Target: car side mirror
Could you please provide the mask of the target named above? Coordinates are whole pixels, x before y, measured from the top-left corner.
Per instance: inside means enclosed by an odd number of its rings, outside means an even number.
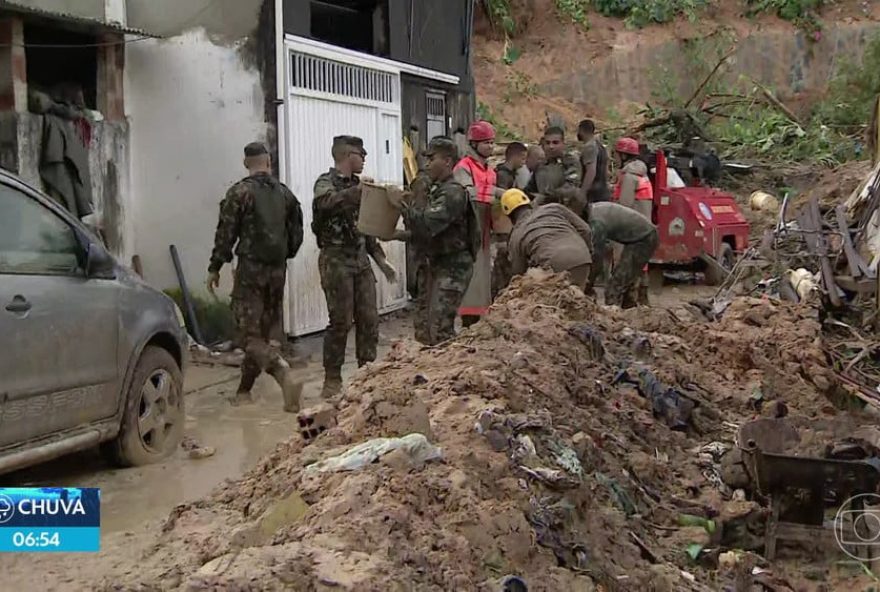
[[[88,249],[86,267],[86,275],[90,278],[111,278],[114,276],[115,262],[113,258],[101,245],[94,243],[90,243]]]

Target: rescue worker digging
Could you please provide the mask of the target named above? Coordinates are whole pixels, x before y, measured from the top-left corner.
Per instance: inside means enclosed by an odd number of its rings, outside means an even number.
[[[333,140],[332,153],[335,165],[326,173],[319,176],[314,186],[313,217],[312,227],[320,250],[319,271],[329,313],[329,324],[324,336],[323,359],[325,375],[322,397],[329,398],[338,394],[342,386],[341,370],[344,362],[347,338],[353,321],[356,329],[356,352],[358,365],[362,366],[375,360],[378,341],[378,316],[375,277],[367,255],[371,256],[390,282],[396,282],[396,271],[387,261],[383,250],[376,238],[363,236],[356,228],[362,190],[358,175],[363,171],[366,154],[362,139],[352,136],[338,136]]]
[[[262,370],[272,375],[282,388],[285,411],[295,413],[299,410],[302,385],[295,380],[287,362],[270,345],[270,334],[279,323],[286,278],[287,261],[296,255],[303,241],[303,220],[300,204],[288,188],[271,176],[271,160],[266,147],[258,142],[246,145],[244,164],[250,175],[230,188],[220,206],[220,214],[209,268],[207,287],[212,295],[219,284],[221,266],[232,261],[234,247],[238,261],[235,271],[231,306],[235,317],[238,343],[245,351],[241,380],[236,394],[229,402],[234,405],[252,401],[251,390]]]
[[[450,138],[438,137],[431,140],[425,154],[428,159],[427,170],[432,182],[427,204],[404,203],[402,214],[408,233],[408,238],[419,251],[426,256],[428,265],[420,267],[417,273],[418,293],[414,324],[417,339],[428,345],[435,345],[454,337],[454,322],[460,305],[472,278],[474,261],[482,241],[475,207],[465,189],[453,176],[453,167],[458,160],[458,149]]]
[[[653,201],[653,188],[648,175],[648,166],[639,158],[640,152],[638,141],[632,138],[620,138],[615,145],[615,154],[619,168],[618,179],[613,192],[613,200],[621,205],[635,210],[650,221],[652,217]],[[648,305],[648,280],[647,275],[648,269],[646,260],[644,268],[633,286],[633,294],[626,298],[634,298],[639,304]]]
[[[464,326],[473,325],[487,311],[491,301],[492,247],[491,235],[492,231],[492,204],[504,191],[497,187],[497,174],[488,164],[487,160],[494,152],[495,129],[487,122],[478,120],[469,127],[467,136],[470,147],[469,153],[456,164],[454,171],[455,180],[465,188],[470,198],[476,205],[481,226],[482,240],[481,247],[476,259],[472,278],[459,311]]]
[[[510,217],[514,224],[508,245],[512,274],[522,274],[530,267],[548,268],[558,272],[568,271],[570,282],[586,292],[591,274],[592,259],[591,254],[592,239],[590,226],[580,217],[564,205],[552,203],[534,209],[525,193],[517,189],[510,189],[502,197],[503,212]]]
[[[633,209],[611,202],[599,202],[588,207],[589,224],[592,232],[593,260],[594,264],[593,279],[597,277],[611,242],[623,245],[621,256],[614,268],[605,291],[605,304],[632,308],[636,303],[626,296],[631,294],[635,284],[659,244],[659,236],[656,228],[650,220]]]

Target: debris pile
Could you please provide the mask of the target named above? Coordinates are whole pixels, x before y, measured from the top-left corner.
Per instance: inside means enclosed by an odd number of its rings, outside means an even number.
[[[784,199],[778,209],[774,226],[766,231],[759,247],[752,248],[735,268],[711,305],[705,307],[716,319],[734,294],[767,295],[774,298],[810,304],[823,319],[823,347],[839,379],[852,394],[875,406],[880,406],[880,356],[880,343],[875,336],[880,324],[880,293],[878,289],[877,263],[880,259],[880,167],[875,167],[851,193],[812,191],[807,198],[795,200]]]
[[[407,341],[397,343],[385,359],[362,369],[345,393],[337,424],[306,446],[298,436],[281,445],[242,479],[222,486],[208,498],[176,508],[151,552],[92,589],[117,590],[502,590],[512,582],[532,590],[608,590],[707,591],[772,581],[776,591],[793,590],[799,581],[780,564],[769,567],[758,555],[766,510],[743,492],[728,461],[739,422],[778,411],[833,422],[839,414],[825,399],[833,384],[818,341],[819,323],[804,306],[758,299],[735,299],[719,323],[707,323],[696,307],[686,305],[674,310],[600,308],[559,275],[534,270],[514,280],[483,320],[447,344],[429,349]]]

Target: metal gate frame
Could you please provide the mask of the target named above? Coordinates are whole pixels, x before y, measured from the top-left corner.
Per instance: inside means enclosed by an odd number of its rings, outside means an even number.
[[[292,150],[323,150],[327,155],[327,166],[330,166],[329,148],[310,146],[308,138],[297,138],[294,109],[298,98],[369,107],[375,110],[378,136],[381,124],[389,117],[394,117],[398,128],[389,141],[392,145],[386,147],[388,155],[401,161],[388,175],[394,178],[379,180],[402,183],[403,135],[401,97],[401,73],[406,73],[450,84],[458,84],[458,77],[341,48],[301,37],[286,35],[283,41],[284,108],[280,109],[278,126],[279,170],[282,181],[291,187],[304,204],[304,215],[311,220],[311,187],[314,179],[294,179],[295,158]],[[284,328],[288,335],[305,335],[323,330],[326,325],[326,315],[319,320],[294,318],[293,289],[297,285],[319,290],[319,285],[315,285],[314,270],[303,270],[298,278],[296,259],[288,265],[288,279],[285,291]],[[405,287],[406,265],[405,249],[402,243],[383,243],[398,272],[398,284],[391,286],[377,273],[377,295],[381,314],[406,306],[407,294]],[[305,229],[306,239],[297,259],[306,256],[317,258],[317,248],[308,222]],[[378,154],[374,152],[374,159],[368,159],[368,170],[379,165]]]

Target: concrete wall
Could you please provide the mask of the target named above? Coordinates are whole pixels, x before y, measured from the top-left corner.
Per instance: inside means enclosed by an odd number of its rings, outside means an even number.
[[[244,176],[242,149],[247,142],[266,138],[267,132],[264,113],[264,99],[259,68],[245,65],[240,51],[242,43],[223,45],[215,44],[203,28],[167,40],[145,41],[128,45],[126,59],[126,103],[131,129],[131,184],[134,203],[134,253],[141,256],[146,280],[160,288],[176,287],[177,281],[168,249],[169,244],[177,244],[189,286],[200,291],[206,278],[220,202],[229,186]],[[227,292],[231,287],[231,274],[227,265],[221,287]]]
[[[256,29],[259,13],[264,0],[127,0],[127,14],[129,26],[162,36],[174,36],[196,27],[202,27],[215,42],[235,43],[252,33]]]
[[[740,74],[754,78],[771,87],[783,98],[799,92],[821,90],[841,60],[861,55],[871,36],[880,32],[880,26],[872,23],[830,24],[823,30],[822,39],[817,43],[807,40],[804,34],[788,27],[758,31],[740,41],[730,63],[734,78]],[[652,91],[663,76],[663,68],[672,73],[669,80],[679,85],[681,94],[687,97],[703,77],[688,73],[693,67],[683,42],[677,41],[651,42],[649,36],[642,36],[645,41],[634,45],[614,47],[609,56],[577,68],[542,86],[542,94],[558,96],[602,110],[617,107],[621,102],[642,103],[652,100]],[[701,58],[711,63],[717,59],[714,52]]]
[[[129,166],[128,139],[129,131],[127,122],[105,122],[94,123],[89,154],[89,166],[92,183],[94,209],[101,215],[108,245],[112,251],[127,263],[134,244],[132,233],[133,226],[131,192],[126,190],[129,186]],[[38,188],[43,188],[39,173],[43,117],[29,113],[17,114],[19,174],[23,179]]]

